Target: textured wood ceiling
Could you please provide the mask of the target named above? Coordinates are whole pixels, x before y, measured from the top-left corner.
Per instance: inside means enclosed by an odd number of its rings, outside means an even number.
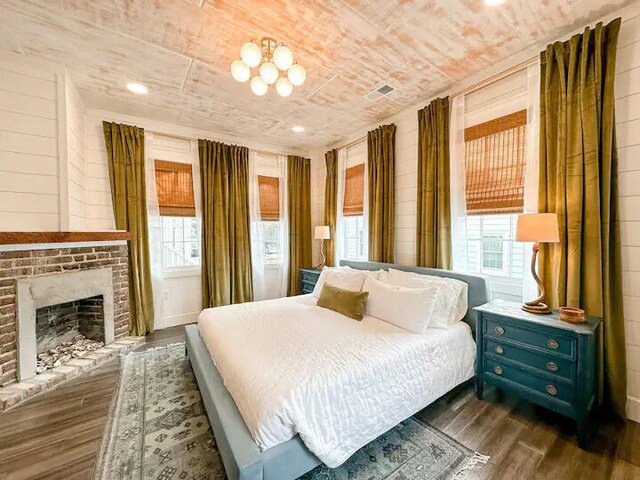
[[[502,59],[544,39],[554,38],[570,28],[578,27],[625,4],[625,0],[509,0],[501,7],[485,7],[483,0],[160,0],[0,0],[0,47],[29,56],[41,56],[67,66],[88,106],[195,127],[240,137],[245,136],[283,146],[310,148],[337,143],[350,133],[381,120]],[[272,90],[263,98],[252,95],[248,84],[241,84],[231,79],[229,68],[244,41],[269,35],[291,46],[297,61],[307,69],[307,82],[284,100]],[[372,89],[386,82],[398,90],[374,102],[363,98]],[[136,96],[125,89],[126,82],[142,82],[151,89],[148,96]],[[305,125],[305,134],[293,135],[291,125]]]

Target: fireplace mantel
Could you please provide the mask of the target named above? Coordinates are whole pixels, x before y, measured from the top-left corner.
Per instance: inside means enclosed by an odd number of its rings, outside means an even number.
[[[0,232],[0,245],[29,244],[36,244],[43,243],[47,244],[107,241],[130,240],[132,235],[129,232],[121,230],[114,230],[112,231],[74,232]]]
[[[129,232],[120,230],[112,230],[110,231],[76,232],[0,232],[0,252],[5,251],[44,250],[52,249],[86,247],[107,246],[124,245],[133,237]]]

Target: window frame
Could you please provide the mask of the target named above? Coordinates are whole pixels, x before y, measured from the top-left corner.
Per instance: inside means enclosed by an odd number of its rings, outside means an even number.
[[[161,247],[161,259],[163,275],[166,278],[170,278],[187,276],[191,276],[197,273],[201,272],[202,264],[202,222],[200,217],[181,217],[164,215],[166,216],[160,216],[160,230],[161,239],[160,243]],[[167,266],[165,260],[165,244],[170,242],[165,242],[164,238],[165,228],[163,218],[181,219],[183,221],[187,218],[192,219],[197,222],[197,242],[199,245],[200,250],[198,258],[199,260],[197,265]],[[183,240],[178,243],[182,244],[189,243],[193,243],[193,241],[185,241],[183,233]]]

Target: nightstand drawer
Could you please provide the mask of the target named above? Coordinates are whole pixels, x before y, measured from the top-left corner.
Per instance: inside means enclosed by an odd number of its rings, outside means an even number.
[[[301,283],[301,293],[304,294],[312,293],[314,290],[316,283],[315,281],[308,281],[304,279],[303,279]]]
[[[557,356],[544,354],[537,351],[517,346],[507,342],[501,342],[495,339],[485,338],[485,352],[493,356],[504,358],[520,364],[525,368],[531,368],[561,377],[573,382],[575,372],[575,363],[571,360],[561,358]]]
[[[572,404],[574,394],[572,386],[564,382],[558,382],[534,374],[517,367],[489,358],[484,358],[484,375],[491,377],[505,379],[514,386],[522,386],[547,396],[552,399],[557,399]]]
[[[519,326],[509,322],[499,317],[487,316],[484,325],[485,329],[483,333],[488,337],[498,341],[504,339],[519,342],[526,345],[537,347],[552,353],[558,353],[575,359],[576,339],[567,336],[559,335],[556,331],[548,333]]]

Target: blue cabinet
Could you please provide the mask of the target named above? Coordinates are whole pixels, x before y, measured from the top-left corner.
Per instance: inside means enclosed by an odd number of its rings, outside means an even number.
[[[307,294],[312,293],[315,287],[317,281],[320,275],[321,271],[317,269],[300,269],[300,294]]]
[[[585,323],[573,325],[560,320],[557,312],[547,315],[537,315],[523,311],[519,304],[498,299],[476,308],[478,319],[476,327],[477,357],[476,393],[480,400],[483,395],[483,386],[487,383],[574,419],[577,423],[578,443],[581,448],[585,446],[588,416],[596,401],[597,344],[601,320],[590,316]]]

